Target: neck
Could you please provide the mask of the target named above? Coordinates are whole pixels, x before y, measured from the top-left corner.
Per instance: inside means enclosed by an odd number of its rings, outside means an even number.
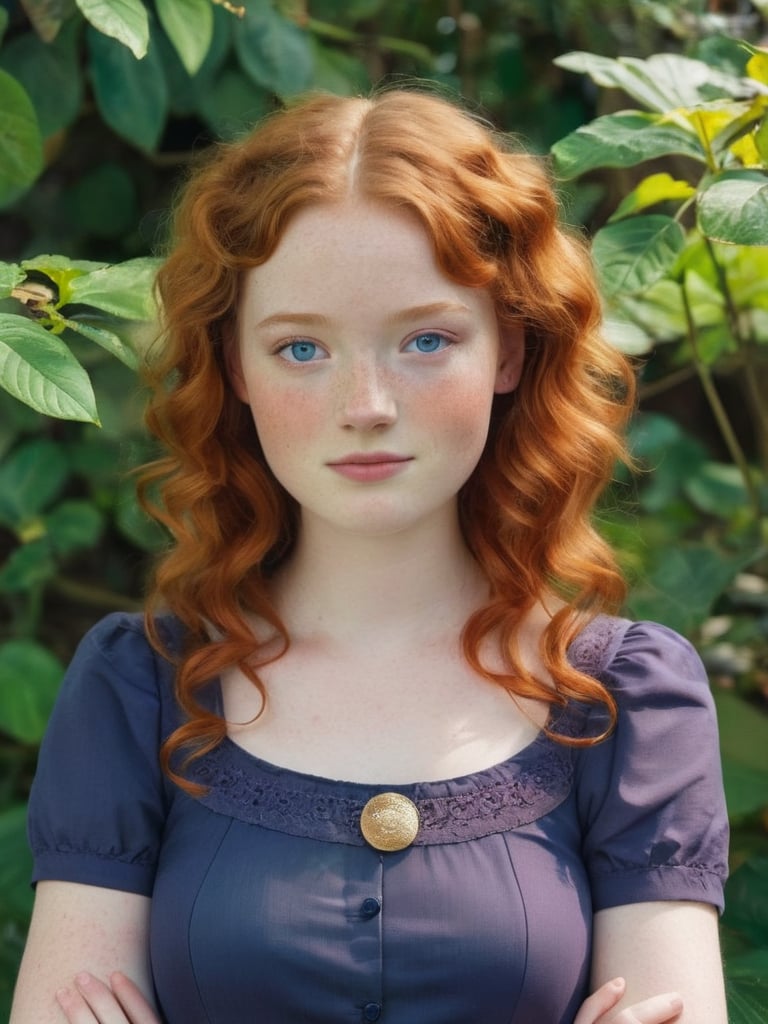
[[[432,519],[421,528],[380,536],[351,535],[333,531],[318,523],[304,522],[294,554],[274,579],[274,599],[292,637],[320,637],[365,643],[374,630],[377,636],[423,637],[461,629],[468,616],[487,597],[487,582],[463,540],[455,513],[438,525]]]

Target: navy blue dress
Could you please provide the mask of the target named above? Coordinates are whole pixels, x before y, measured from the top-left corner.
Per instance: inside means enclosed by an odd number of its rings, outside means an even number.
[[[190,777],[209,786],[206,797],[194,799],[169,783],[158,768],[158,746],[181,720],[173,695],[173,669],[148,646],[140,616],[112,615],[97,625],[82,641],[64,683],[41,753],[30,804],[29,833],[35,860],[34,877],[92,884],[152,896],[151,959],[157,998],[167,1024],[504,1024],[570,1024],[587,991],[593,913],[606,907],[648,900],[695,900],[721,906],[728,838],[714,712],[704,668],[689,643],[662,626],[601,617],[579,636],[568,653],[571,663],[603,680],[619,702],[619,724],[613,736],[597,746],[575,749],[540,736],[516,756],[489,769],[448,781],[382,786],[325,779],[277,767],[251,755],[229,740],[196,763]],[[413,844],[396,853],[369,847],[359,828],[360,810],[373,795],[392,789],[409,797],[419,809],[420,827]],[[572,735],[601,731],[601,711],[574,705],[555,724]],[[165,628],[180,635],[180,625],[169,619]]]

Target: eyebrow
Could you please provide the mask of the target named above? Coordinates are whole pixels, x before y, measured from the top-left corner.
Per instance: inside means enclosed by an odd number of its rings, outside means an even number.
[[[387,318],[387,322],[397,325],[403,323],[438,315],[455,314],[466,314],[471,312],[464,303],[452,301],[438,301],[430,303],[409,307],[398,312]],[[289,324],[313,326],[330,326],[331,322],[329,318],[321,314],[292,312],[277,312],[259,321],[255,326],[257,330],[279,325]]]

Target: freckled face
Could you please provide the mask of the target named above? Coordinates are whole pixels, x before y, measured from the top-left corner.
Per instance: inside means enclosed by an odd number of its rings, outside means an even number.
[[[310,206],[291,221],[272,257],[246,274],[239,316],[238,338],[229,355],[230,378],[238,397],[250,406],[261,445],[274,475],[300,505],[305,526],[309,518],[341,530],[374,534],[404,530],[433,517],[455,517],[457,493],[476,467],[486,440],[494,391],[511,391],[518,382],[522,360],[522,335],[513,331],[502,341],[492,300],[486,290],[462,287],[445,276],[436,263],[430,239],[414,215],[376,202],[358,200]]]

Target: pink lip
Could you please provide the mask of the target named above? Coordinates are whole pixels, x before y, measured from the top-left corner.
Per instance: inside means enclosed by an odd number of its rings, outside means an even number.
[[[385,479],[398,473],[413,458],[385,452],[375,452],[371,453],[354,453],[329,463],[328,466],[336,472],[349,479],[361,482],[373,482]]]

